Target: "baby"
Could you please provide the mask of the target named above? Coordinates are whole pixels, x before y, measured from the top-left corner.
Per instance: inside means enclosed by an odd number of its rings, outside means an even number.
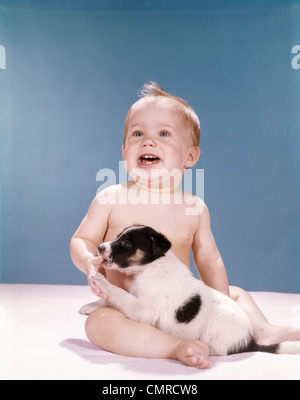
[[[131,278],[117,271],[105,271],[101,264],[103,260],[97,253],[97,248],[102,241],[111,241],[125,228],[134,224],[147,225],[164,234],[172,242],[172,252],[189,268],[190,252],[192,248],[196,266],[202,280],[209,286],[235,299],[247,313],[252,321],[256,343],[268,345],[290,340],[300,340],[300,330],[289,327],[277,327],[269,324],[248,293],[241,289],[229,286],[225,268],[211,231],[209,211],[202,200],[191,194],[185,193],[178,187],[185,171],[196,164],[200,155],[200,122],[194,111],[185,101],[162,90],[155,82],[144,85],[142,98],[132,105],[127,114],[124,128],[123,155],[124,165],[133,180],[124,184],[109,187],[97,194],[90,207],[87,214],[72,238],[70,246],[72,259],[75,265],[86,274],[91,290],[100,297],[107,298],[105,294],[91,282],[91,277],[95,271],[101,272],[113,284],[127,290],[130,286]],[[108,351],[127,356],[150,358],[166,358],[179,360],[185,364],[199,368],[210,368],[208,347],[204,342],[181,339],[167,334],[150,325],[129,320],[117,310],[108,307],[98,309],[90,314],[85,325],[87,337],[95,345]]]

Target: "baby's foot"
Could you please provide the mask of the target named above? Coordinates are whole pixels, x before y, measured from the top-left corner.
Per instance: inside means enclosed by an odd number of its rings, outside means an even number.
[[[209,354],[209,350],[207,345],[203,342],[199,341],[185,340],[187,341],[181,341],[177,346],[174,351],[174,358],[175,358],[187,365],[190,366],[201,369],[205,369],[210,368],[211,364],[208,358]]]

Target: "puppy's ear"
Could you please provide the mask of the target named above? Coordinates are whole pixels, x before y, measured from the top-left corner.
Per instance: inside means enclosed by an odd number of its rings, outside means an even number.
[[[171,247],[171,242],[163,235],[159,233],[156,232],[151,235],[151,239],[153,243],[152,247],[153,253],[153,257],[154,255],[157,259],[158,258],[164,255]]]

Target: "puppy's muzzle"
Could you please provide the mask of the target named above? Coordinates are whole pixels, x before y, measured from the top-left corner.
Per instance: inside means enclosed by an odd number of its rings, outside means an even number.
[[[102,243],[98,248],[98,254],[104,258],[104,262],[106,263],[110,263],[112,262],[111,255],[111,248],[109,244],[107,243]]]
[[[99,255],[103,255],[104,251],[105,253],[106,248],[105,244],[100,244],[102,245],[99,245],[98,249],[98,253]]]

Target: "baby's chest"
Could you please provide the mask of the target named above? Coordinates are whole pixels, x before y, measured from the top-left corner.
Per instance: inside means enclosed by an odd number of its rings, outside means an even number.
[[[190,248],[192,244],[194,234],[197,229],[197,223],[196,218],[185,214],[185,208],[179,205],[175,206],[166,206],[160,205],[156,207],[154,205],[150,206],[141,205],[131,206],[128,205],[124,206],[119,206],[115,207],[110,216],[107,235],[107,240],[112,240],[124,229],[132,225],[138,224],[150,226],[154,229],[164,234],[171,242],[174,249],[177,248],[181,252],[183,248]]]

